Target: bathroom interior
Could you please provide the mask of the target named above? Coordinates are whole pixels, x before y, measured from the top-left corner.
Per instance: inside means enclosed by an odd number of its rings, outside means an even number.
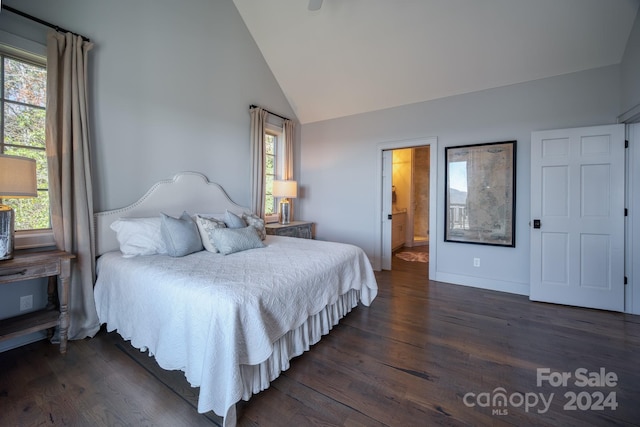
[[[429,212],[430,146],[399,149],[393,149],[392,164],[392,253],[413,249],[422,252],[428,252],[429,238]]]

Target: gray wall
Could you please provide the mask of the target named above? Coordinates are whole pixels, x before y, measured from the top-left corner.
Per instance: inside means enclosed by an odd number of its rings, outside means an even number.
[[[296,117],[231,0],[190,0],[188,4],[167,0],[47,0],[7,0],[5,4],[89,37],[96,44],[90,55],[92,136],[95,202],[96,211],[117,208],[135,201],[157,180],[168,178],[183,170],[197,170],[222,185],[237,204],[248,205],[250,200],[249,163],[249,104],[257,104],[288,117]],[[18,29],[28,27],[31,33],[45,29],[4,11],[1,18],[20,22]]]
[[[245,206],[250,205],[249,105],[256,104],[283,115],[295,118],[292,110],[231,0],[190,0],[188,4],[167,0],[12,0],[5,0],[5,4],[90,38],[96,44],[90,55],[90,110],[95,202],[96,211],[117,208],[134,202],[156,181],[172,177],[177,172],[185,170],[199,171],[223,186],[234,201]],[[0,288],[0,318],[17,315],[20,295],[35,292],[34,303],[46,303],[45,287],[35,283]],[[3,10],[0,14],[0,29],[42,44],[46,43],[46,28]],[[14,341],[0,345],[1,351],[23,341]]]
[[[437,280],[528,294],[529,273],[530,139],[531,131],[615,123],[620,107],[620,66],[611,66],[592,70],[364,114],[304,125],[302,131],[300,185],[306,189],[299,205],[298,218],[316,222],[316,234],[319,239],[344,241],[361,246],[371,258],[377,254],[376,241],[377,184],[379,144],[391,141],[409,140],[437,136],[438,151],[431,154],[437,157],[437,192],[435,196],[438,240],[431,239],[431,249]],[[444,190],[444,147],[449,146],[517,139],[516,248],[506,248],[448,243],[442,241]],[[475,257],[481,258],[481,267],[476,269],[471,261]]]

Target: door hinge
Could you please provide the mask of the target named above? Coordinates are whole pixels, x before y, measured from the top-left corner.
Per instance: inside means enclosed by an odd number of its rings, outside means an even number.
[[[624,216],[627,217],[628,215],[628,208],[625,208],[624,211]]]
[[[624,276],[624,285],[627,285],[628,284],[628,280],[627,276]]]
[[[629,141],[627,140],[625,140],[625,148],[629,148]]]

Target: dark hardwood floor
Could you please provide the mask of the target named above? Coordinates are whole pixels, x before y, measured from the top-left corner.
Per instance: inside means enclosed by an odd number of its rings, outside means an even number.
[[[239,426],[357,426],[508,425],[599,426],[640,424],[640,316],[530,302],[526,297],[428,281],[426,263],[407,262],[394,257],[392,271],[377,273],[380,294],[371,307],[357,307],[327,336],[308,352],[292,361],[291,368],[274,381],[269,389],[238,405]],[[70,342],[66,356],[59,355],[57,347],[42,341],[0,354],[0,426],[72,425],[121,426],[219,426],[219,418],[196,413],[184,376],[178,371],[169,381],[120,350],[126,343],[115,334],[100,332],[94,339]],[[552,383],[565,371],[571,374],[565,385],[537,384],[537,370],[548,368]],[[592,383],[581,388],[583,367]],[[507,398],[506,406],[492,400],[502,393]],[[603,369],[608,382],[596,384]]]

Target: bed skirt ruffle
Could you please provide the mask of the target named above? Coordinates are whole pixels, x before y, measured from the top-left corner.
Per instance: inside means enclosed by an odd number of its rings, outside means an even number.
[[[271,382],[277,378],[281,373],[290,367],[290,360],[308,350],[313,345],[320,341],[323,335],[327,335],[334,326],[357,305],[360,298],[360,292],[353,289],[341,296],[334,304],[326,306],[322,311],[309,317],[306,322],[297,328],[288,332],[274,343],[272,354],[268,359],[257,365],[240,365],[243,384],[243,392],[242,399],[246,401],[252,396],[268,388]],[[225,427],[235,426],[236,422],[235,408],[230,408],[225,417],[224,423]]]

